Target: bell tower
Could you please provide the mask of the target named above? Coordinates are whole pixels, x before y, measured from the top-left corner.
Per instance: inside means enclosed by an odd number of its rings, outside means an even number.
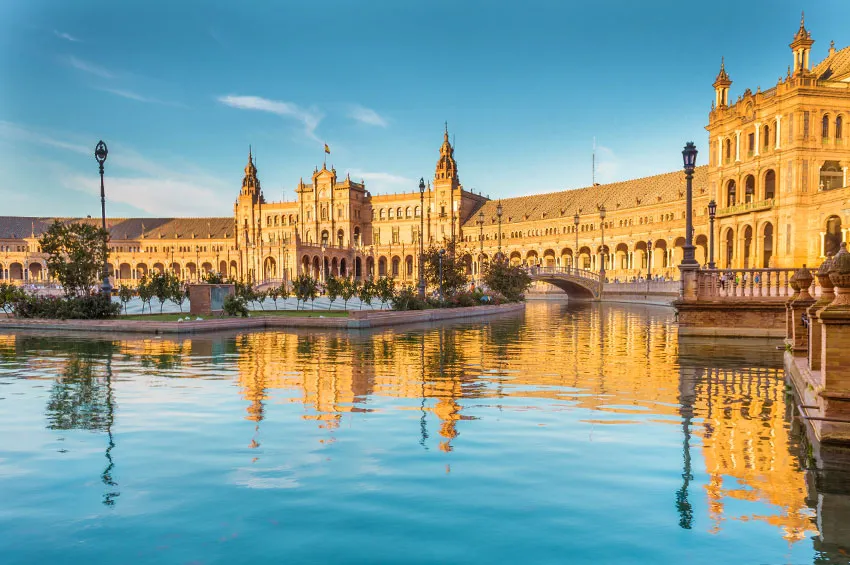
[[[716,97],[715,100],[715,107],[719,108],[728,106],[728,99],[729,89],[732,83],[725,69],[725,61],[722,57],[720,70],[713,85]]]
[[[449,240],[453,242],[459,226],[459,218],[461,217],[462,187],[459,180],[456,161],[454,157],[454,149],[450,141],[446,122],[444,133],[444,140],[440,149],[440,155],[436,167],[434,181],[434,188],[437,223],[440,226],[436,235],[437,239]]]
[[[794,76],[810,73],[810,55],[811,47],[815,41],[811,39],[811,34],[805,29],[804,12],[801,16],[800,26],[790,46],[794,57],[793,72]]]
[[[257,170],[253,160],[251,147],[249,145],[249,157],[248,162],[244,170],[243,182],[240,194],[241,197],[250,196],[252,201],[256,203],[260,201],[262,197],[260,181],[257,176]]]

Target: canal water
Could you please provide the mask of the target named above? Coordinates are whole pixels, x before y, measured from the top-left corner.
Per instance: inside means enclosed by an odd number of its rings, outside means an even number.
[[[1,563],[222,563],[702,563],[781,564],[848,563],[850,556],[850,497],[832,484],[827,492],[811,470],[811,453],[791,423],[792,402],[775,345],[748,341],[679,340],[671,309],[620,305],[531,303],[523,314],[439,326],[367,332],[267,331],[181,338],[14,333],[0,335],[0,557]]]

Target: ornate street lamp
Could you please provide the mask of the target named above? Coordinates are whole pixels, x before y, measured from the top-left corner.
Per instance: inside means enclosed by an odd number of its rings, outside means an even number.
[[[573,268],[577,270],[578,260],[578,229],[580,222],[580,216],[577,210],[573,218],[574,222],[575,242],[575,249],[573,255]]]
[[[424,268],[424,217],[425,213],[424,206],[424,197],[425,187],[424,178],[420,178],[419,188],[420,194],[420,218],[419,243],[419,279],[418,290],[419,298],[424,299],[426,290]]]
[[[446,250],[441,248],[439,251],[439,265],[440,293],[440,297],[441,303],[444,299],[443,288],[443,260]]]
[[[484,225],[484,215],[483,211],[479,211],[477,223],[479,226],[479,233],[480,249],[478,261],[478,268],[479,280],[481,275],[481,268],[484,251],[483,253],[484,245],[483,227]]]
[[[698,267],[698,263],[695,258],[695,249],[693,243],[693,220],[692,216],[693,200],[692,187],[696,158],[698,152],[693,142],[687,142],[682,152],[686,182],[686,242],[683,248],[683,253],[682,266]]]
[[[714,222],[717,209],[717,204],[713,198],[708,204],[708,208],[710,224],[709,258],[708,269],[715,269],[714,254]]]
[[[653,242],[650,238],[647,242],[647,274],[648,272],[647,280],[651,279],[652,261],[652,244]]]
[[[500,261],[502,257],[502,236],[501,223],[503,211],[501,201],[499,201],[497,205],[498,230],[498,252]]]
[[[599,208],[600,217],[601,221],[601,241],[602,261],[600,271],[600,279],[603,283],[605,279],[605,265],[607,256],[604,239],[604,232],[606,212],[604,205]]]
[[[96,144],[95,155],[96,161],[98,162],[101,185],[102,227],[106,232],[105,209],[104,171],[104,164],[108,154],[108,150],[106,144],[101,140]],[[102,294],[107,296],[111,296],[112,286],[109,280],[108,261],[108,235],[104,234],[104,259],[101,290]]]

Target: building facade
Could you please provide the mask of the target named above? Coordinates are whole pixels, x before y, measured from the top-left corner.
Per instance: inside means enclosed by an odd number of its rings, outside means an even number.
[[[604,264],[609,279],[655,276],[676,278],[685,240],[685,178],[683,172],[672,172],[628,181],[493,201],[462,188],[453,147],[445,130],[433,178],[423,191],[412,185],[411,192],[372,196],[364,183],[338,177],[334,166],[315,168],[309,180],[297,182],[294,201],[266,202],[251,152],[231,217],[180,219],[176,218],[110,219],[110,268],[116,283],[131,283],[148,271],[171,269],[185,280],[196,280],[207,270],[258,281],[280,281],[307,272],[323,279],[330,274],[359,277],[391,276],[404,284],[418,281],[419,244],[443,246],[454,240],[470,274],[477,277],[481,264],[501,252],[514,263],[599,270]],[[708,165],[698,167],[694,176],[694,240],[698,262],[709,263],[711,238],[708,205],[713,198],[717,204],[713,252],[717,268],[755,268],[815,265],[850,237],[850,209],[848,121],[850,117],[850,46],[837,51],[832,43],[824,61],[810,65],[812,37],[802,21],[790,45],[793,63],[772,88],[745,89],[734,102],[730,98],[732,81],[722,61],[708,120]],[[48,277],[37,239],[54,218],[0,217],[0,278],[15,281],[45,281]]]

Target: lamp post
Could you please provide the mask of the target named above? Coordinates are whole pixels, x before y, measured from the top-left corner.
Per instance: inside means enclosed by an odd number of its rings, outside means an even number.
[[[713,198],[708,205],[709,219],[710,223],[709,246],[709,256],[708,269],[714,269],[716,268],[714,260],[714,224],[717,207],[716,201]]]
[[[443,290],[443,267],[442,269],[443,262],[443,258],[446,252],[445,249],[439,249],[439,265],[440,293],[440,297],[441,303],[444,299]]]
[[[600,271],[600,279],[603,283],[605,279],[605,264],[607,256],[604,239],[604,232],[606,212],[604,205],[599,208],[600,217],[601,221],[601,243],[602,259]]]
[[[651,239],[647,241],[647,280],[651,279],[652,263],[652,245],[653,241]]]
[[[498,232],[498,253],[500,261],[502,257],[502,232],[501,227],[503,210],[502,205],[500,200],[497,205]]]
[[[573,218],[574,222],[575,241],[575,245],[573,267],[575,269],[577,269],[578,261],[578,255],[579,251],[578,246],[579,245],[578,240],[578,229],[580,222],[580,216],[577,210]]]
[[[693,243],[693,220],[692,216],[693,200],[692,188],[696,157],[698,152],[693,142],[687,142],[682,152],[686,182],[686,242],[683,248],[683,254],[682,265],[692,268],[699,266],[695,258],[695,249]]]
[[[420,299],[424,299],[426,289],[424,271],[424,217],[425,213],[424,206],[424,197],[425,187],[424,178],[420,178],[419,188],[420,194],[420,216],[419,245],[419,273],[418,293]]]
[[[102,213],[102,228],[106,232],[105,209],[104,169],[104,164],[108,154],[108,150],[106,144],[101,140],[96,144],[95,157],[99,166]],[[111,296],[112,286],[109,280],[108,261],[108,235],[104,233],[104,259],[101,290],[102,294],[107,296]]]
[[[479,226],[479,236],[480,248],[478,262],[478,268],[479,280],[481,277],[481,269],[484,252],[484,238],[483,233],[484,219],[484,215],[483,211],[479,211],[478,218],[477,222]]]

